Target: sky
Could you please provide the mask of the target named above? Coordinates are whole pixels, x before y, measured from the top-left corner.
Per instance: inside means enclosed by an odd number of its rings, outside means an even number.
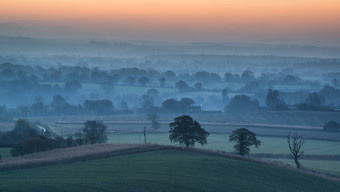
[[[340,46],[340,0],[334,0],[199,0],[0,0],[0,35],[26,36],[48,38],[77,38],[123,40],[143,40],[177,42],[221,42],[256,43],[272,43],[333,45]]]

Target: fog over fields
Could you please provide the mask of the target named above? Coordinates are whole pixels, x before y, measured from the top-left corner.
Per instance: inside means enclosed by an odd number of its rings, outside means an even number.
[[[120,2],[101,0],[94,1],[62,0],[51,0],[47,3],[41,0],[20,1],[16,0],[3,0],[0,4],[0,181],[0,191],[59,191],[65,187],[77,191],[204,191],[333,191],[339,187],[340,175],[340,4],[337,0],[283,1],[250,0],[238,1],[181,1],[129,0]]]

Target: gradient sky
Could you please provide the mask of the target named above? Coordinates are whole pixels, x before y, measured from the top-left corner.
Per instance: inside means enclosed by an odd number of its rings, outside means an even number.
[[[182,42],[198,41],[249,42],[272,43],[292,43],[334,45],[340,45],[340,0],[203,0],[90,0],[0,0],[0,35],[11,35],[60,38],[61,37],[122,40],[148,40]]]

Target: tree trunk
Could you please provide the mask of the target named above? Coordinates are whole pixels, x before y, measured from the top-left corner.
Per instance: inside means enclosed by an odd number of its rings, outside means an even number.
[[[297,167],[297,168],[301,168],[301,164],[299,162],[297,158],[294,158],[295,163]]]

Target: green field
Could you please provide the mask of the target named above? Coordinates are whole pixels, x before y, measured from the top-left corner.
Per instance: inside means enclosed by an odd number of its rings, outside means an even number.
[[[318,172],[325,173],[337,176],[338,177],[340,177],[340,161],[336,161],[320,160],[311,160],[301,159],[300,162],[303,167],[307,169],[313,170]],[[265,158],[265,160],[267,160],[271,162],[275,162],[293,166],[295,166],[295,164],[293,160],[291,159],[277,159]]]
[[[12,156],[10,150],[12,149],[10,148],[0,148],[0,153],[2,158],[12,157],[10,156]]]
[[[252,154],[290,154],[286,138],[264,137],[257,137],[261,141],[261,145],[259,148],[251,147],[250,152]],[[325,141],[315,140],[306,140],[302,150],[305,151],[305,155],[340,155],[340,142]],[[301,160],[303,166],[309,169],[340,176],[340,161],[307,160]],[[234,150],[233,146],[235,143],[228,142],[228,135],[218,134],[209,134],[207,145],[202,146],[198,144],[195,145],[196,148],[210,149],[215,150],[229,152],[233,152]],[[110,135],[108,143],[135,143],[137,144],[144,143],[144,137],[142,133],[137,133],[133,134]],[[147,143],[159,144],[172,145],[178,146],[178,143],[171,143],[169,140],[169,133],[151,133],[146,136]],[[293,161],[289,159],[271,159],[269,160],[281,162],[295,166]]]
[[[340,142],[325,141],[313,140],[306,140],[304,145],[302,149],[304,150],[306,155],[340,155]],[[251,153],[259,153],[282,154],[290,154],[286,138],[266,137],[256,137],[261,141],[261,145],[258,149],[256,148],[251,148]],[[219,150],[228,152],[232,152],[234,143],[228,141],[230,135],[224,134],[210,134],[207,139],[207,145],[202,146],[198,144],[195,145],[195,147],[215,150]],[[143,133],[135,133],[133,134],[125,134],[109,135],[109,143],[135,143],[137,144],[144,143],[144,138]],[[169,140],[169,133],[147,133],[147,143],[159,144],[172,145],[178,145],[178,143],[171,143]]]
[[[260,163],[237,160],[233,160],[221,157],[195,152],[171,150],[165,150],[120,156],[69,164],[65,164],[36,168],[7,171],[0,172],[0,191],[23,191],[27,192],[34,191],[54,192],[65,191],[81,192],[104,191],[214,191],[262,191],[287,191],[291,192],[298,191],[336,191],[340,189],[340,183],[286,169]]]

